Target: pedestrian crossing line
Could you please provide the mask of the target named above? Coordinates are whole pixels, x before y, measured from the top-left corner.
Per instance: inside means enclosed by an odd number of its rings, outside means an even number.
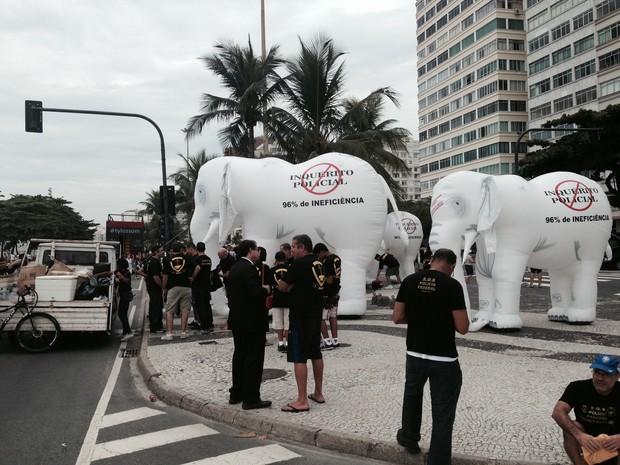
[[[104,416],[101,423],[100,428],[104,428],[151,417],[164,414],[165,412],[147,407],[143,407],[134,409],[116,413]]]
[[[203,459],[184,464],[185,465],[241,465],[239,464],[266,465],[291,460],[301,456],[277,444],[252,448]]]
[[[206,436],[218,434],[218,432],[201,424],[193,424],[140,435],[98,444],[95,445],[92,456],[91,462],[103,459],[131,453],[190,439]]]

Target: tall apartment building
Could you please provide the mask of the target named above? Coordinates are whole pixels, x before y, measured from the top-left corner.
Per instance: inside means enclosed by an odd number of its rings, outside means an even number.
[[[552,2],[540,0],[527,0],[526,20],[528,56],[528,77],[530,128],[537,128],[549,120],[558,118],[564,114],[571,114],[582,108],[598,111],[603,110],[607,105],[620,103],[620,0],[563,0]],[[562,135],[548,131],[536,131],[532,134],[535,139],[552,139]]]
[[[411,137],[406,139],[406,150],[393,152],[406,164],[406,166],[411,170],[410,173],[402,173],[399,171],[392,170],[390,174],[401,186],[403,188],[405,200],[420,200],[419,158],[419,142]]]
[[[416,4],[417,36],[420,160],[420,184],[422,197],[431,196],[434,185],[442,177],[455,171],[472,170],[489,174],[504,174],[513,172],[515,146],[518,133],[527,129],[527,82],[525,19],[522,0],[459,1],[437,0],[418,0]],[[519,149],[522,154],[526,148],[523,143]]]

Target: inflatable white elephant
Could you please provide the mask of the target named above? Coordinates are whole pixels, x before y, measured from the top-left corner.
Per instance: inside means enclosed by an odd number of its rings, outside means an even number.
[[[526,265],[548,270],[551,282],[551,296],[552,308],[547,311],[549,320],[579,323],[591,323],[596,318],[597,276],[610,236],[612,222],[609,202],[600,185],[585,177],[569,172],[556,172],[543,175],[529,181],[513,175],[491,176],[467,171],[451,174],[440,180],[434,187],[431,208],[433,222],[429,243],[433,250],[444,247],[452,249],[459,257],[461,250],[469,250],[475,241],[477,245],[476,276],[479,288],[479,310],[470,329],[479,329],[487,324],[498,329],[522,327],[519,312],[521,282]],[[456,266],[455,277],[460,280],[466,293],[461,266]]]
[[[397,213],[393,211],[387,215],[385,230],[380,249],[375,253],[380,254],[385,252],[389,253],[395,257],[400,263],[400,275],[402,279],[415,272],[414,262],[418,254],[423,238],[423,232],[420,220],[414,215],[408,212],[401,211]],[[378,266],[378,261],[374,260],[367,269],[367,282],[373,281],[376,277]],[[403,230],[408,238],[408,243],[403,242],[402,237]]]
[[[386,222],[388,198],[396,209],[394,199],[385,182],[368,163],[356,157],[338,153],[328,153],[300,164],[294,165],[277,158],[250,159],[235,157],[222,157],[211,160],[200,169],[195,192],[195,210],[191,223],[192,240],[205,242],[207,255],[217,264],[217,250],[235,227],[241,227],[244,238],[252,239],[267,250],[267,263],[272,263],[276,252],[282,243],[291,241],[296,234],[308,234],[314,242],[323,242],[342,259],[342,270],[339,313],[343,315],[362,315],[366,312],[365,272],[382,239]]]

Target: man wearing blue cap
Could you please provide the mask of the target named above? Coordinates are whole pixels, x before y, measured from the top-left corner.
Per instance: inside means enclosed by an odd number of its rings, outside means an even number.
[[[620,448],[620,383],[619,360],[615,356],[604,354],[596,356],[590,367],[592,371],[592,379],[571,382],[554,408],[552,417],[563,430],[564,434],[564,447],[570,459],[574,465],[583,465],[590,463],[620,464],[620,459],[617,455]],[[568,414],[573,409],[576,419],[572,420]],[[593,455],[605,457],[601,460],[592,458]]]

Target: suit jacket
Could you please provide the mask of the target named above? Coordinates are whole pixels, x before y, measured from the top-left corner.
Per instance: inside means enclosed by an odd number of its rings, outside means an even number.
[[[268,311],[266,307],[265,300],[268,294],[267,290],[263,288],[260,276],[256,266],[251,263],[248,259],[243,258],[236,261],[230,270],[228,280],[228,304],[230,310],[228,320],[229,328],[234,331],[259,332],[268,332]]]

